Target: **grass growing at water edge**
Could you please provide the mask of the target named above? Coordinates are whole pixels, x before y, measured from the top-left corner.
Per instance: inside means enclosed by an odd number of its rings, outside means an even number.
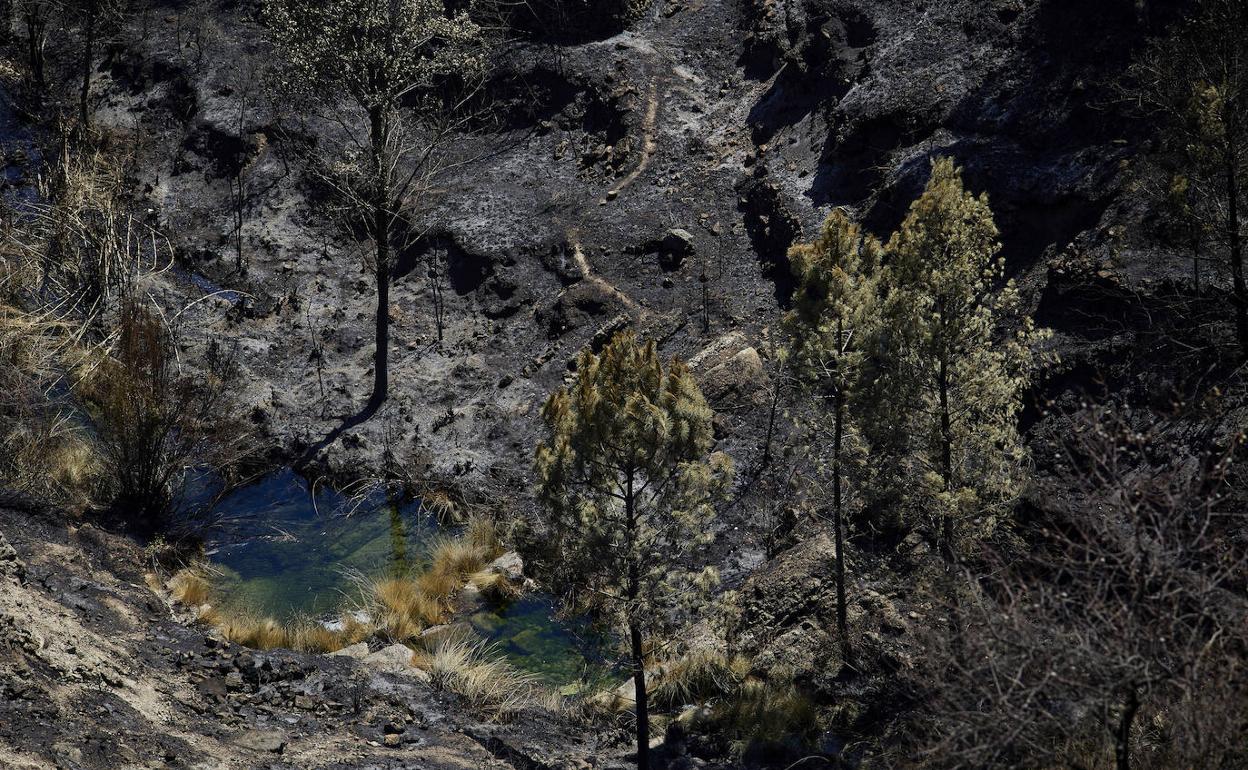
[[[504,594],[505,580],[484,568],[504,551],[492,521],[476,517],[468,522],[461,536],[439,538],[432,546],[427,570],[413,576],[358,577],[357,584],[359,597],[354,607],[343,613],[337,631],[310,620],[284,622],[243,610],[216,605],[212,580],[206,569],[197,566],[181,570],[167,584],[174,599],[197,610],[200,619],[217,627],[229,641],[258,649],[287,648],[316,652],[335,651],[379,632],[393,642],[417,640],[423,630],[448,621],[453,611],[456,594],[469,582],[481,590]]]
[[[460,695],[475,709],[502,719],[530,707],[539,706],[554,710],[560,705],[558,695],[541,687],[536,676],[518,669],[502,660],[494,648],[481,641],[465,637],[455,637],[439,640],[430,651],[417,651],[414,661],[416,665],[430,673],[433,686]]]

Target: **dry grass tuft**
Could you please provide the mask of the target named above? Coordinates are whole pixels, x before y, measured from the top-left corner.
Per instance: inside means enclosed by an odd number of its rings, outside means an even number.
[[[451,575],[463,580],[470,574],[484,567],[492,557],[490,550],[475,543],[468,536],[453,538],[439,538],[431,550],[431,572]]]
[[[364,640],[375,632],[375,625],[363,621],[352,612],[344,612],[339,619],[341,626],[338,632],[341,646],[346,647]]]
[[[272,618],[255,616],[246,614],[224,615],[217,625],[223,636],[230,641],[253,649],[264,650],[290,647],[290,634],[287,628]]]
[[[816,710],[812,702],[790,682],[761,680],[756,678],[747,678],[731,693],[720,699],[709,712],[709,718],[692,717],[699,722],[692,726],[702,731],[714,731],[728,739],[734,753],[740,755],[749,751],[766,752],[786,742],[808,743],[818,734],[820,727]]]
[[[452,521],[457,517],[459,507],[450,493],[446,490],[434,488],[427,488],[419,493],[422,508],[434,514],[439,522]]]
[[[658,667],[657,681],[650,686],[651,696],[657,706],[665,708],[675,708],[734,692],[741,686],[749,667],[749,662],[742,658],[730,659],[723,651],[700,645]]]
[[[295,625],[292,629],[287,631],[287,638],[289,646],[293,649],[304,652],[319,653],[330,653],[341,649],[345,646],[343,636],[341,632],[331,630],[314,621],[306,621]]]
[[[424,628],[443,622],[446,614],[446,605],[441,599],[429,593],[418,578],[414,580],[403,578],[391,577],[375,580],[367,584],[365,591],[366,610],[376,623],[392,640],[401,641],[417,637]]]
[[[473,546],[483,551],[483,559],[487,562],[501,555],[503,551],[500,535],[496,524],[493,520],[481,515],[470,517],[465,526],[464,539]]]
[[[510,582],[500,573],[485,569],[472,573],[468,578],[468,583],[475,587],[484,595],[496,601],[501,601],[515,598],[520,595],[521,589]]]
[[[13,269],[5,270],[4,257],[0,252],[0,328],[0,484],[16,490],[33,493],[79,511],[91,505],[101,477],[101,460],[88,434],[81,427],[81,414],[66,390],[77,380],[74,370],[87,349],[79,333],[55,309],[39,314],[26,312],[6,302],[5,295],[19,287]]]
[[[542,689],[534,676],[519,670],[499,658],[495,650],[483,642],[461,637],[451,637],[438,642],[432,650],[415,653],[414,664],[430,673],[434,687],[459,694],[476,710],[496,719],[503,720],[527,708],[551,706],[552,701],[550,694]]]
[[[205,573],[196,569],[187,568],[179,571],[171,578],[168,584],[170,592],[174,599],[190,607],[197,607],[209,603],[213,591],[211,582]]]
[[[464,579],[459,575],[453,572],[435,568],[417,576],[412,582],[420,593],[441,605],[447,604],[457,591],[463,587]]]

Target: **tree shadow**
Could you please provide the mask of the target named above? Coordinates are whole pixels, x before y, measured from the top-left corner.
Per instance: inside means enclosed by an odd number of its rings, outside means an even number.
[[[322,451],[330,446],[347,431],[364,423],[375,416],[384,403],[384,399],[370,399],[357,414],[346,416],[342,423],[335,427],[319,441],[309,447],[292,465],[293,469],[298,473],[302,473],[307,467]]]

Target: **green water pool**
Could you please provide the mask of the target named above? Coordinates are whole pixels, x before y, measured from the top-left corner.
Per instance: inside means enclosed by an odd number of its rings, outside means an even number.
[[[231,523],[208,543],[208,558],[220,572],[219,587],[227,605],[287,620],[299,617],[328,618],[354,598],[355,578],[409,572],[422,566],[428,545],[441,530],[435,517],[423,510],[418,502],[397,503],[381,495],[362,501],[350,501],[338,491],[318,486],[314,496],[306,480],[286,468],[224,497],[214,510]],[[466,619],[479,634],[516,665],[555,685],[567,686],[603,671],[602,638],[584,622],[557,618],[551,597],[537,594],[482,611]]]

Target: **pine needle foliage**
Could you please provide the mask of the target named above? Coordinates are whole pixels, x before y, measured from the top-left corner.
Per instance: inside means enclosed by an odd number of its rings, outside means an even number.
[[[406,94],[435,85],[439,79],[455,73],[467,74],[484,66],[475,45],[481,30],[463,11],[451,11],[443,0],[273,0],[266,4],[266,19],[277,43],[291,57],[285,74],[292,88],[313,89],[329,85],[364,108],[393,109]]]
[[[552,566],[552,581],[574,607],[593,607],[628,627],[637,703],[639,765],[645,767],[648,744],[643,635],[660,631],[673,605],[695,609],[714,573],[689,569],[695,549],[709,541],[714,500],[728,485],[732,471],[728,457],[713,453],[712,412],[687,366],[675,358],[664,368],[653,341],[640,343],[632,332],[618,334],[598,356],[586,350],[578,360],[576,382],[569,388],[556,391],[542,410],[550,435],[536,450],[536,469],[549,532],[558,563]]]
[[[797,285],[793,298],[793,308],[783,320],[789,336],[788,364],[802,384],[818,394],[848,393],[852,390],[864,359],[863,331],[870,326],[870,313],[876,310],[875,296],[877,289],[881,244],[872,236],[863,232],[843,209],[835,209],[828,215],[817,238],[811,242],[793,245],[788,254]]]
[[[1248,185],[1248,38],[1242,33],[1248,24],[1248,3],[1243,0],[1204,0],[1192,4],[1166,35],[1150,42],[1136,57],[1127,74],[1124,100],[1135,107],[1140,117],[1159,129],[1160,157],[1173,167],[1174,181],[1167,193],[1180,225],[1193,249],[1195,287],[1199,292],[1199,264],[1207,258],[1199,252],[1206,239],[1224,258],[1231,275],[1234,318],[1240,361],[1248,360],[1248,277],[1245,273],[1243,223]]]
[[[842,656],[850,659],[846,614],[844,541],[843,486],[848,454],[861,457],[862,443],[855,440],[857,432],[851,413],[852,401],[856,398],[865,361],[866,344],[877,321],[878,268],[881,252],[879,241],[861,230],[842,209],[831,211],[815,241],[791,247],[788,257],[797,281],[792,310],[784,318],[784,328],[790,344],[784,355],[803,392],[815,400],[819,409],[830,416],[830,423],[816,422],[810,426],[812,446],[820,446],[817,461],[832,485],[832,516],[837,562],[837,617]]]
[[[1020,297],[1012,281],[1005,281],[997,230],[986,195],[975,196],[965,189],[960,171],[949,158],[934,160],[930,180],[885,248],[887,290],[884,296],[874,354],[871,430],[879,472],[876,482],[898,509],[912,517],[926,516],[938,524],[942,551],[947,561],[956,561],[960,542],[987,536],[1018,496],[1024,480],[1025,451],[1017,428],[1022,396],[1038,363],[1033,351],[1047,333],[1036,329],[1030,318],[1021,318],[1016,334],[1000,337],[1001,321],[1019,314]]]

